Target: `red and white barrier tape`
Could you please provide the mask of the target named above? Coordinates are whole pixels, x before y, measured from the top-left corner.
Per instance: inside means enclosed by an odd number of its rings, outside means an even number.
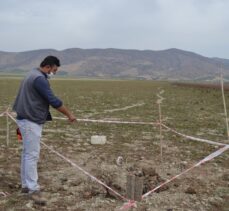
[[[121,210],[125,210],[126,209],[133,208],[131,207],[137,208],[137,202],[133,200],[129,200],[128,202],[123,204],[123,206],[119,209]]]
[[[6,196],[11,195],[7,192],[0,192],[0,196],[1,195],[4,197],[8,197]]]
[[[123,121],[119,121],[105,120],[101,120],[83,119],[77,119],[77,121],[82,122],[87,122],[100,123],[104,123],[121,124],[132,124],[149,125],[156,125],[156,126],[160,125],[160,123],[154,122],[141,122]],[[165,128],[183,137],[187,138],[191,140],[202,142],[203,142],[215,145],[224,146],[228,144],[225,144],[208,140],[194,137],[182,134],[171,128],[162,123],[161,125]],[[52,117],[54,118],[52,119],[67,120],[67,118]]]
[[[191,167],[187,169],[181,173],[175,176],[161,184],[150,191],[146,193],[142,196],[142,199],[146,197],[160,188],[165,185],[174,180],[182,175],[186,174],[188,172],[194,168],[208,161],[209,161],[223,153],[225,151],[229,149],[229,145],[227,145],[223,147],[214,152],[207,156],[203,159]]]
[[[225,146],[216,151],[212,153],[191,167],[179,174],[173,177],[155,188],[148,192],[143,195],[142,198],[143,199],[163,186],[174,180],[184,174],[185,174],[194,168],[208,161],[209,161],[223,153],[225,151],[229,149],[229,145],[225,145],[217,142],[213,142],[208,140],[200,139],[196,139],[199,141],[214,144],[220,145],[224,145]],[[122,209],[126,209],[132,207],[137,207],[136,201],[132,200],[130,200],[120,194],[92,175],[76,164],[64,156],[47,145],[45,143],[41,142],[42,146],[43,145],[51,151],[78,169],[88,176],[93,180],[105,187],[111,191],[125,201],[129,201],[120,208]],[[13,120],[16,122],[16,120],[10,113],[6,112],[6,116],[7,115]],[[181,134],[170,128],[164,125],[163,124],[164,127],[177,133],[180,135],[184,136],[183,134]],[[185,137],[191,138],[190,137],[191,136],[185,136]],[[191,137],[192,138],[194,138],[195,137]]]
[[[8,115],[6,114],[9,113],[9,111],[10,107],[8,107],[5,111],[0,114],[0,117]]]
[[[6,116],[7,114],[16,124],[16,120],[9,112],[5,112]]]
[[[86,122],[99,123],[103,123],[120,124],[126,124],[151,125],[158,126],[161,124],[157,122],[145,122],[127,121],[109,120],[103,120],[85,119],[77,119],[78,122]],[[195,141],[197,141],[214,145],[223,146],[228,145],[228,144],[217,142],[205,139],[198,138],[191,136],[183,134],[169,127],[162,123],[161,126],[171,131],[176,134],[188,139]],[[66,120],[67,120],[67,118],[59,117],[53,117],[53,119]],[[5,115],[6,114],[10,115],[10,113],[8,112],[4,112],[1,114]],[[11,116],[12,118],[12,115]]]
[[[0,114],[0,117],[5,116],[5,112],[4,112]]]
[[[121,111],[127,110],[138,106],[142,106],[146,104],[144,103],[137,103],[139,104],[135,104],[130,106],[126,106],[122,108],[111,109],[105,110],[101,112],[92,113],[86,116],[89,117],[99,114],[112,113],[112,112]]]
[[[226,144],[217,142],[213,141],[212,141],[205,139],[198,138],[183,134],[179,132],[178,132],[175,130],[169,127],[162,123],[161,125],[163,125],[161,126],[171,131],[176,134],[191,140],[202,142],[215,145],[224,146],[228,144]]]
[[[111,191],[116,195],[123,199],[123,200],[127,201],[130,200],[126,198],[108,186],[100,180],[95,177],[76,164],[69,159],[64,156],[47,145],[45,143],[41,142],[41,144],[45,146],[47,148],[52,152],[54,153],[60,157],[64,160],[66,161],[76,168],[81,171],[88,176],[94,181],[95,181],[105,187]]]
[[[78,122],[85,122],[100,123],[104,123],[119,124],[131,124],[146,125],[159,125],[159,123],[149,122],[142,122],[130,121],[126,121],[110,120],[102,120],[86,119],[77,119]],[[53,117],[53,119],[66,120],[67,120],[67,118],[55,117]]]
[[[129,199],[128,199],[117,192],[110,187],[108,186],[100,180],[95,177],[73,162],[69,159],[67,158],[63,155],[58,152],[50,147],[51,146],[46,145],[45,143],[41,141],[41,144],[51,151],[52,152],[60,157],[64,160],[66,161],[79,170],[88,176],[94,181],[95,181],[103,186],[108,189],[116,195],[125,201],[129,201]],[[7,113],[7,116],[8,114],[10,118],[16,122],[16,120],[11,114]]]

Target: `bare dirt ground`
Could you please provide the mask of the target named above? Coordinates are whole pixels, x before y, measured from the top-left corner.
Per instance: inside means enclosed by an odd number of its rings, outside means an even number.
[[[219,148],[218,146],[187,140],[164,129],[162,133],[163,137],[163,162],[160,158],[160,143],[159,128],[148,125],[140,125],[104,124],[79,122],[73,126],[62,120],[45,124],[42,141],[108,185],[122,195],[126,197],[126,180],[128,174],[135,174],[144,178],[144,193],[185,170]],[[218,90],[193,88],[176,86],[163,82],[119,81],[69,81],[53,81],[53,86],[57,93],[76,114],[78,118],[104,119],[126,121],[154,121],[158,119],[157,95],[161,89],[166,90],[163,94],[164,100],[162,105],[163,123],[185,134],[220,142],[227,139],[225,131],[225,123],[221,98],[221,94]],[[60,210],[85,211],[119,211],[124,202],[113,194],[46,148],[42,147],[39,164],[39,182],[43,192],[48,201],[47,205],[42,207],[34,204],[27,196],[20,193],[20,163],[21,143],[17,142],[15,133],[16,127],[15,123],[10,121],[10,144],[6,147],[6,124],[5,117],[0,117],[0,210],[13,211],[41,210],[48,211]],[[229,152],[227,151],[221,155],[171,182],[137,204],[137,208],[131,210],[146,211],[229,211]],[[20,80],[2,79],[0,85],[0,96],[1,102],[0,111],[4,111],[7,106],[13,101]],[[108,142],[104,145],[90,145],[90,139],[92,135],[105,135]],[[117,165],[116,160],[121,155],[124,161],[122,165]],[[229,98],[229,92],[226,96],[227,103]],[[59,115],[52,110],[54,116]],[[5,196],[1,192],[10,194]]]
[[[144,193],[150,190],[175,175],[180,173],[212,152],[220,148],[202,143],[194,143],[182,139],[176,140],[164,138],[163,162],[160,161],[158,136],[152,134],[156,134],[157,128],[152,129],[151,126],[131,126],[140,132],[144,127],[146,131],[141,132],[142,139],[134,138],[129,130],[130,126],[110,125],[109,129],[121,131],[120,138],[109,136],[106,144],[99,146],[90,144],[90,139],[80,132],[80,127],[85,127],[84,123],[78,123],[78,127],[73,128],[68,125],[62,130],[57,130],[44,129],[44,135],[42,140],[47,144],[104,182],[118,192],[124,196],[126,195],[126,176],[131,173],[144,177]],[[81,172],[70,165],[65,161],[58,157],[47,149],[42,148],[39,166],[39,173],[40,183],[48,202],[47,206],[43,207],[34,204],[26,196],[20,193],[20,181],[19,168],[21,145],[15,141],[14,131],[11,131],[11,142],[9,147],[1,139],[0,158],[1,165],[0,174],[0,191],[10,194],[5,197],[0,195],[0,210],[97,210],[101,211],[110,210],[119,210],[123,203],[123,201]],[[139,208],[132,208],[132,210],[202,210],[224,210],[228,210],[228,187],[229,183],[228,160],[228,152],[224,154],[170,183],[149,196],[141,202],[137,204]],[[117,165],[116,160],[118,156],[122,156],[125,160],[121,166]],[[132,136],[132,140],[129,140],[128,136]]]

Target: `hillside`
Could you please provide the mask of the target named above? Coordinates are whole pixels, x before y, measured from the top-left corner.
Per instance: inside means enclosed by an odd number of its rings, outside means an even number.
[[[194,53],[177,49],[171,49],[158,51],[144,50],[143,51],[137,50],[105,49],[85,49],[74,48],[61,51],[50,49],[46,49],[22,52],[17,53],[11,52],[0,52],[0,73],[10,73],[23,74],[32,68],[38,66],[43,58],[48,55],[54,55],[59,57],[62,65],[59,74],[70,76],[85,77],[114,78],[126,78],[149,79],[160,79],[164,80],[183,79],[189,80],[198,79],[213,79],[220,74],[219,73],[221,67],[225,76],[229,76],[229,59],[211,58],[205,57]]]

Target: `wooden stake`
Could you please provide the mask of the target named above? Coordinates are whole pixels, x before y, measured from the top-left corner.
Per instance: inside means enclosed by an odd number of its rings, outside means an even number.
[[[162,125],[161,118],[161,109],[160,102],[158,103],[159,109],[159,119],[160,127],[159,125],[160,131],[160,153],[161,163],[163,160],[163,153],[162,138],[162,128],[161,123]]]
[[[127,194],[127,198],[133,200],[134,200],[135,186],[135,175],[132,175],[128,174],[127,177],[127,185],[126,189],[127,188],[126,190]]]
[[[9,118],[7,114],[6,117],[6,145],[9,146]]]
[[[142,197],[143,189],[143,177],[139,177],[134,175],[128,174],[127,177],[127,186],[126,188],[127,198],[133,200],[137,201],[141,201]]]
[[[224,91],[223,76],[221,72],[221,86],[222,96],[224,108],[225,120],[227,132],[228,141],[229,139],[229,134],[228,121],[227,112],[225,98]]]
[[[134,197],[135,201],[141,201],[142,197],[143,189],[143,177],[135,177],[135,190]]]

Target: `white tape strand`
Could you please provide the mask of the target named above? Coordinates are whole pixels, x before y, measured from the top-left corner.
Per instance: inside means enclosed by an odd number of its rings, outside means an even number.
[[[16,119],[8,112],[6,112],[6,116],[7,114],[16,124]]]
[[[1,117],[5,116],[5,112],[4,112],[0,114],[0,118]]]
[[[129,105],[131,106],[126,106],[122,108],[111,109],[105,110],[101,113],[110,113],[118,111],[122,111],[127,110],[132,108],[142,106],[146,104],[144,103],[136,103],[138,104]],[[99,113],[97,114],[102,114],[100,113]]]
[[[179,177],[185,174],[194,168],[208,161],[209,161],[223,153],[225,151],[229,149],[229,145],[225,146],[214,152],[209,155],[191,167],[187,169],[181,173],[175,176],[161,184],[150,191],[146,193],[142,196],[142,199],[146,197],[160,188],[165,185]]]
[[[77,119],[78,122],[85,122],[98,123],[102,123],[119,124],[127,124],[144,125],[148,125],[159,126],[160,124],[161,123],[155,122],[147,122],[139,121],[141,122],[131,121],[127,121],[109,120],[104,120],[86,119]],[[196,141],[202,142],[214,145],[223,146],[228,145],[226,144],[209,140],[205,139],[198,138],[191,136],[183,134],[169,127],[162,123],[161,126],[171,131],[176,134],[191,140]],[[53,119],[64,120],[68,120],[67,118],[61,117],[53,117]],[[12,118],[15,118],[8,112],[3,112],[7,114]]]
[[[183,134],[179,132],[178,132],[175,130],[169,127],[162,123],[162,126],[167,129],[171,131],[176,134],[191,140],[202,142],[214,145],[224,146],[228,144],[226,144],[217,142],[204,139],[198,138]]]
[[[104,123],[119,124],[129,124],[144,125],[159,125],[159,123],[151,122],[143,122],[129,121],[125,121],[109,120],[103,120],[87,119],[77,119],[78,122],[85,122],[100,123]],[[67,120],[67,118],[55,117],[53,117],[53,119],[66,120]]]
[[[11,195],[7,192],[0,192],[0,196],[1,195],[4,197],[9,196],[7,195]]]
[[[161,123],[153,122],[141,122],[123,121],[102,120],[84,119],[77,119],[78,122],[86,122],[99,123],[103,123],[120,124],[133,124],[146,125],[150,125],[159,126],[160,124]],[[176,134],[191,140],[202,142],[215,145],[223,146],[227,145],[227,144],[216,142],[209,140],[198,138],[190,136],[180,133],[173,129],[169,127],[162,123],[161,126],[175,133]],[[66,120],[67,120],[67,118],[55,117],[53,117],[53,119]]]
[[[227,145],[223,147],[209,155],[203,159],[198,163],[195,165],[198,166],[201,164],[211,160],[216,157],[223,153],[225,151],[229,149],[229,145]]]

